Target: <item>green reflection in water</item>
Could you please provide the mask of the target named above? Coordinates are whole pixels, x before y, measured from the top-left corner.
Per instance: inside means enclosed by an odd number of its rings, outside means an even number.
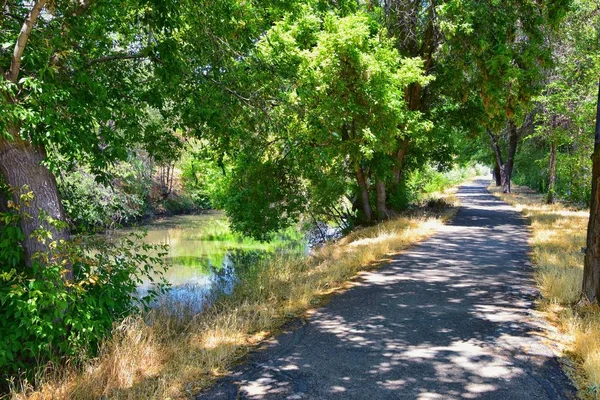
[[[278,235],[271,242],[263,243],[230,232],[228,221],[222,212],[212,212],[204,214],[168,217],[134,229],[137,230],[147,230],[147,235],[142,241],[153,244],[169,244],[169,253],[166,260],[172,265],[164,276],[173,286],[186,284],[207,285],[211,269],[220,269],[228,259],[228,253],[233,250],[237,253],[247,251],[252,252],[256,251],[270,253],[280,251],[301,253],[306,251],[306,245],[302,235],[298,230],[291,229]]]

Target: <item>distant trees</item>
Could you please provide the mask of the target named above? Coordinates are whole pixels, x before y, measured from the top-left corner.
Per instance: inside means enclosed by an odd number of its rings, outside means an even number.
[[[589,157],[594,148],[592,130],[594,125],[597,91],[596,82],[600,70],[599,41],[596,29],[600,16],[597,9],[597,2],[586,0],[575,0],[566,16],[557,29],[548,34],[548,40],[552,48],[552,62],[544,67],[544,78],[542,91],[534,99],[536,105],[535,130],[523,143],[521,154],[517,154],[517,161],[522,167],[516,178],[518,182],[547,193],[547,201],[552,202],[557,195],[569,201],[587,205],[590,199],[591,164]]]
[[[499,170],[504,191],[510,193],[510,186],[518,144],[522,136],[523,126],[533,107],[532,99],[542,88],[545,66],[550,65],[551,46],[546,36],[564,15],[569,4],[549,1],[535,3],[518,1],[450,2],[441,5],[438,13],[446,19],[442,29],[446,38],[444,46],[454,61],[454,67],[463,72],[461,83],[479,96],[481,111],[477,118],[489,137]]]

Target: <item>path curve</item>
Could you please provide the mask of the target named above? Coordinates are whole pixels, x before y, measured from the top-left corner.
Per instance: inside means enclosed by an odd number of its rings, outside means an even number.
[[[201,393],[196,399],[496,399],[500,400],[573,399],[575,392],[550,349],[540,339],[545,325],[532,311],[536,293],[527,254],[528,231],[520,214],[488,193],[486,180],[478,180],[461,187],[458,194],[463,204],[455,220],[436,235],[396,257],[387,265],[376,271],[363,274],[355,287],[335,297],[306,321],[296,321],[288,332],[274,338],[249,357],[247,362],[206,392]]]

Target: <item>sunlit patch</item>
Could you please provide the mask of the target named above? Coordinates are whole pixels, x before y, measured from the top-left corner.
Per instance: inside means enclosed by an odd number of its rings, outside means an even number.
[[[447,399],[448,397],[443,396],[439,394],[435,393],[427,392],[423,392],[425,393],[420,393],[417,398],[419,400],[436,400]]]
[[[388,390],[395,391],[402,390],[405,385],[407,381],[403,379],[398,379],[396,380],[391,380],[381,381],[377,382],[378,385]]]
[[[397,235],[392,233],[385,233],[376,237],[370,238],[359,239],[348,244],[349,247],[356,247],[361,246],[372,245],[384,242],[390,240],[392,240],[397,237]]]
[[[341,393],[346,392],[347,389],[343,387],[338,385],[333,385],[335,386],[331,386],[330,391],[330,392],[335,393]]]
[[[468,392],[479,394],[488,392],[492,392],[498,389],[497,386],[489,384],[479,383],[468,383],[465,388]]]

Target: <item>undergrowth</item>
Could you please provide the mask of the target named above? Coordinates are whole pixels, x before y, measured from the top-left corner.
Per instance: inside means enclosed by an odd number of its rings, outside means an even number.
[[[582,249],[585,245],[589,212],[572,209],[559,203],[551,205],[543,204],[543,196],[525,187],[513,186],[511,194],[504,194],[497,188],[491,188],[492,193],[518,208],[530,221],[532,233],[530,243],[533,251],[532,258],[535,266],[536,280],[543,298],[540,304],[541,309],[547,313],[549,318],[560,330],[567,347],[567,353],[575,362],[576,367],[573,378],[578,387],[580,398],[600,399],[600,306],[579,306],[583,274],[583,256]]]
[[[308,257],[279,255],[238,272],[240,281],[231,295],[217,298],[212,306],[195,315],[183,306],[164,305],[147,314],[128,318],[114,328],[113,337],[103,344],[99,356],[80,369],[48,370],[31,388],[22,382],[13,386],[12,397],[18,399],[71,399],[108,398],[131,399],[189,397],[207,387],[259,342],[273,334],[290,318],[301,317],[310,309],[325,301],[329,295],[345,288],[350,280],[362,271],[377,267],[390,255],[433,234],[441,224],[455,213],[455,208],[449,206],[450,200],[446,200],[446,207],[441,207],[442,202],[437,201],[434,208],[423,207],[372,227],[356,230],[337,242],[323,246]]]

